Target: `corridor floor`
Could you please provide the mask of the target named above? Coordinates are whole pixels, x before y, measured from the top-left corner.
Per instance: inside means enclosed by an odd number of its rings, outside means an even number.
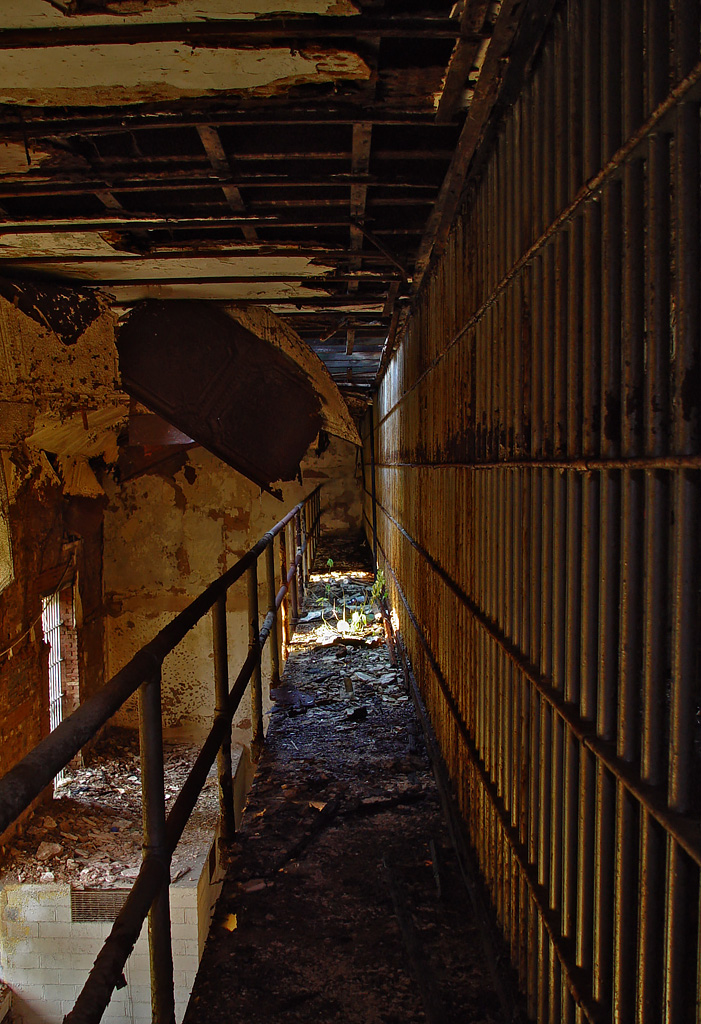
[[[370,1024],[505,1024],[504,1004],[494,986],[495,973],[450,845],[428,759],[401,673],[391,666],[381,626],[372,627],[369,602],[372,575],[354,553],[334,551],[333,569],[326,566],[329,551],[320,551],[306,597],[304,618],[296,632],[241,828],[231,849],[228,870],[184,1024],[275,1024],[281,1022],[338,1022]],[[358,612],[359,594],[368,599]],[[349,630],[354,608],[359,616]]]

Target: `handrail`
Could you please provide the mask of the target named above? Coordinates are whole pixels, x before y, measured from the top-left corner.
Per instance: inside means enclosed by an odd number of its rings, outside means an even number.
[[[228,793],[220,770],[220,804],[223,834],[227,834],[226,818],[233,818],[230,772],[230,727],[234,715],[269,638],[274,637],[272,650],[273,670],[278,671],[276,616],[290,590],[296,615],[298,579],[302,593],[318,540],[320,520],[320,484],[257,542],[234,565],[212,583],[148,643],[92,697],[86,701],[0,779],[0,833],[12,823],[138,688],[140,695],[142,786],[144,809],[144,855],[140,872],[71,1012],[63,1019],[68,1024],[95,1024],[101,1019],[147,916],[158,912],[158,928],[149,928],[153,1014],[160,1024],[174,1024],[173,987],[169,910],[162,894],[170,879],[170,860],[218,754],[229,767]],[[217,702],[213,725],[166,820],[163,786],[160,689],[162,661],[211,608],[213,612]],[[267,550],[269,608],[258,630],[257,586],[252,605],[249,592],[249,618],[256,622],[247,657],[229,691],[226,655],[225,603],[228,589],[248,571],[256,581],[257,558]],[[276,593],[272,543],[280,534],[282,583]],[[287,570],[286,535],[289,531],[295,553]],[[162,931],[168,930],[165,949]],[[146,772],[147,762],[156,768]]]

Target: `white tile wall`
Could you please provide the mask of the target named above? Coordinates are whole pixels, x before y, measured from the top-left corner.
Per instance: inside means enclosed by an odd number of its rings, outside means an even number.
[[[111,922],[71,922],[70,887],[66,884],[9,886],[0,893],[0,979],[11,989],[13,1024],[60,1024],[64,1015],[71,1009],[104,940],[111,928]],[[198,967],[211,916],[221,885],[217,875],[210,879],[207,855],[198,860],[199,873],[193,870],[189,884],[185,880],[170,888],[171,917],[173,929],[173,958],[177,1022],[182,1020]],[[125,968],[126,988],[115,992],[103,1020],[117,1024],[151,1024],[150,983],[146,923]]]

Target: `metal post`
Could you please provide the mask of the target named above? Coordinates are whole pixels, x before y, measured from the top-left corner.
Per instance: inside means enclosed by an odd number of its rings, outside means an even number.
[[[262,702],[261,665],[258,659],[251,677],[251,709],[252,731],[252,753],[255,760],[259,757],[264,740]],[[247,570],[248,596],[249,643],[251,648],[259,645],[258,580],[257,561]]]
[[[169,870],[170,856],[168,852],[165,825],[165,806],[161,704],[161,670],[141,685],[139,691],[139,730],[142,784],[143,828],[143,858],[153,857],[165,862]],[[152,1019],[157,1024],[175,1024],[169,895],[169,886],[163,885],[156,895],[149,911],[148,920],[151,984]]]
[[[278,686],[280,679],[279,638],[276,608],[276,587],[274,557],[274,542],[272,538],[266,550],[267,583],[268,589],[268,611],[274,615],[274,624],[270,634],[271,670],[271,680],[273,685]]]
[[[226,597],[224,593],[215,603],[212,608],[213,643],[215,690],[215,717],[225,716],[229,688],[228,669],[226,608]],[[231,839],[235,833],[235,823],[232,776],[231,747],[231,729],[229,728],[219,750],[217,757],[217,768],[219,791],[220,825],[220,834],[223,839]]]
[[[299,609],[298,576],[295,571],[290,583],[290,591],[292,614],[292,623],[295,627],[299,617]],[[296,549],[297,517],[295,515],[290,526],[291,550],[292,561],[295,562]]]
[[[290,638],[289,631],[289,608],[288,597],[286,593],[281,606],[281,630],[282,650],[285,660],[288,655]],[[287,578],[286,530],[283,529],[279,536],[281,581],[285,582]]]
[[[303,567],[303,556],[296,574],[297,588],[298,617],[303,605],[305,588],[304,584]],[[302,552],[302,535],[301,516],[298,511],[294,519],[294,529],[296,553],[296,560]]]
[[[305,504],[300,512],[300,546],[302,554],[301,566],[300,566],[302,585],[305,590],[306,588],[309,576],[308,548],[307,547],[308,538],[307,533],[307,518],[306,513],[307,509]]]
[[[370,459],[371,481],[372,521],[373,557],[373,565],[375,576],[377,573],[377,516],[376,493],[375,439],[374,423],[375,413],[375,404],[371,403],[369,408],[370,422]]]

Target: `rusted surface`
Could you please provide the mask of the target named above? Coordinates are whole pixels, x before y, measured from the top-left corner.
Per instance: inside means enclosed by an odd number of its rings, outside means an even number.
[[[147,302],[136,309],[121,330],[118,341],[121,374],[127,391],[266,490],[273,481],[293,478],[305,452],[321,426],[320,402],[297,365],[220,311],[200,302],[153,303]]]
[[[472,181],[440,261],[428,268],[416,310],[382,379],[373,423],[363,427],[367,537],[377,516],[378,558],[388,580],[391,602],[451,773],[499,922],[533,1018],[540,1023],[684,1024],[697,1014],[700,845],[699,839],[698,614],[700,457],[696,401],[699,391],[699,239],[699,5],[656,3],[599,4],[596,0],[570,0],[557,6],[530,80],[475,157],[481,173]],[[372,499],[372,455],[377,469],[376,503]]]

